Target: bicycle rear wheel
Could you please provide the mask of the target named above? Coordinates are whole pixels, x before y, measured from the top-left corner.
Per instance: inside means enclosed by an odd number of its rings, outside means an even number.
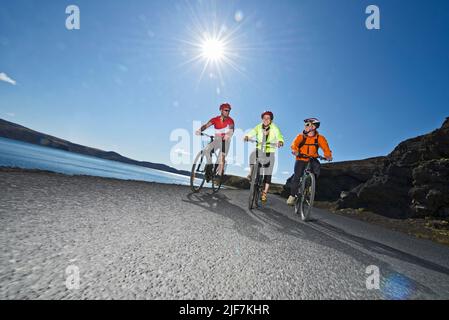
[[[304,178],[301,187],[302,193],[298,200],[299,210],[301,214],[301,219],[304,221],[309,221],[310,217],[313,206],[315,194],[316,179],[314,173],[308,173]]]
[[[258,186],[260,171],[259,166],[257,163],[253,168],[253,172],[252,172],[250,189],[249,198],[249,202],[248,207],[250,210],[254,208],[257,205],[258,199],[259,186]]]
[[[203,151],[200,151],[196,157],[192,166],[190,180],[190,185],[193,192],[199,192],[203,186],[205,182],[206,159],[203,153]]]

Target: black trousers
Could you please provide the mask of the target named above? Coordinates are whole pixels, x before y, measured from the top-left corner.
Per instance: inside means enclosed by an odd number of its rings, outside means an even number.
[[[290,185],[290,195],[295,197],[298,192],[300,181],[308,162],[300,160],[296,160],[294,168],[294,175]],[[315,173],[316,177],[318,177],[320,173],[320,164],[318,160],[312,159],[311,168],[312,166],[312,172]]]

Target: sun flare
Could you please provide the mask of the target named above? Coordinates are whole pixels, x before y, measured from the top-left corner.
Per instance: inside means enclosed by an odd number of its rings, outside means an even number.
[[[236,11],[234,19],[231,20],[220,15],[214,6],[210,7],[204,2],[199,1],[195,2],[186,0],[186,8],[189,15],[189,22],[186,26],[186,33],[176,39],[183,45],[182,49],[182,53],[186,58],[178,67],[190,66],[196,68],[200,71],[198,85],[206,74],[209,80],[217,81],[217,94],[221,93],[220,87],[224,87],[226,83],[225,78],[229,76],[232,70],[246,77],[246,69],[242,66],[243,60],[249,58],[246,54],[253,49],[252,43],[243,41],[248,40],[247,36],[248,28],[245,27],[249,19],[243,19],[243,14],[240,10]]]
[[[223,59],[225,55],[225,46],[224,42],[219,40],[220,39],[208,39],[204,40],[201,46],[201,56],[209,61],[217,62]]]

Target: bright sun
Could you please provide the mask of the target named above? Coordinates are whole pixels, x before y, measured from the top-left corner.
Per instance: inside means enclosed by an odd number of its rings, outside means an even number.
[[[201,56],[209,61],[217,62],[223,59],[225,55],[225,46],[224,42],[217,39],[208,39],[204,40],[201,46]]]

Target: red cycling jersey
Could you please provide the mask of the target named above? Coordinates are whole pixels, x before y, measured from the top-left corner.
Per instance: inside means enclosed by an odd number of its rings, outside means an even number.
[[[224,136],[231,126],[234,127],[234,121],[231,117],[227,117],[223,122],[221,116],[217,116],[208,121],[214,125],[216,135],[223,136]]]

